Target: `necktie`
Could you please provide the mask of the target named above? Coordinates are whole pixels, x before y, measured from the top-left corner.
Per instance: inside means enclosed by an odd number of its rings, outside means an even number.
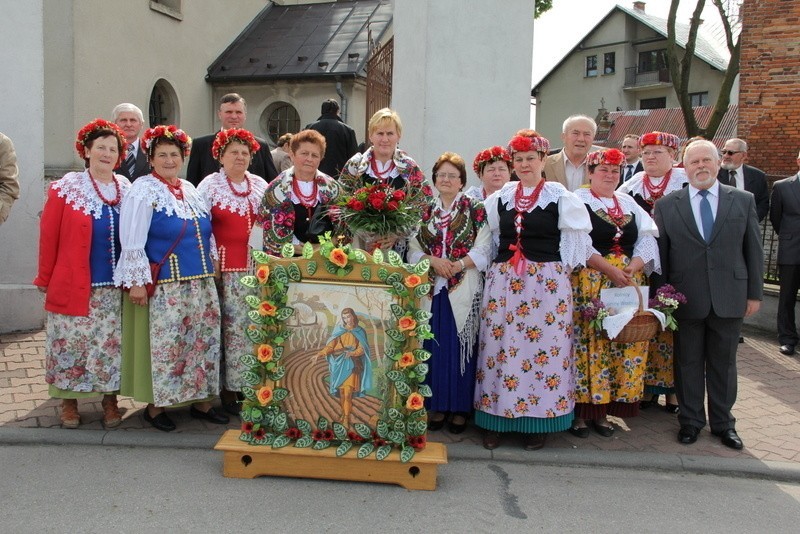
[[[129,179],[133,177],[135,165],[135,156],[134,149],[135,149],[134,145],[129,145],[127,150],[127,154],[126,158],[124,162],[124,167],[127,171]]]
[[[736,179],[736,174],[737,176],[736,170],[730,170],[729,173],[729,185],[739,188],[738,187]]]
[[[711,208],[710,203],[707,197],[709,193],[708,190],[702,190],[698,192],[702,198],[700,202],[700,214],[704,237],[707,243],[710,241],[714,220]]]
[[[628,164],[624,180],[626,183],[632,177],[633,171],[633,166],[632,164]]]

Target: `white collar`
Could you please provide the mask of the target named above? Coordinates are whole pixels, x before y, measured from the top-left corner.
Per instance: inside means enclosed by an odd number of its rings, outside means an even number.
[[[716,179],[710,188],[707,189],[711,195],[715,197],[719,197],[719,183]],[[688,186],[690,196],[693,198],[698,195],[700,190],[694,187],[690,182]]]

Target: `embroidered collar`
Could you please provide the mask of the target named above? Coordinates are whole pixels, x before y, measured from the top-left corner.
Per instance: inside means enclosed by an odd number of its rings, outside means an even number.
[[[162,182],[150,174],[137,179],[131,187],[130,194],[131,198],[140,198],[152,204],[154,211],[164,211],[167,216],[176,216],[183,219],[190,219],[199,215],[209,215],[209,210],[205,202],[191,183],[182,179],[182,186],[184,194],[184,200],[179,202]]]
[[[59,197],[64,198],[66,203],[72,205],[74,209],[97,219],[101,219],[104,204],[95,191],[87,170],[82,172],[71,172],[53,183],[52,187],[57,191]],[[131,186],[129,180],[121,175],[114,175],[120,186],[120,195],[124,198]],[[120,203],[112,208],[119,213]]]
[[[256,212],[259,207],[267,185],[266,181],[248,172],[245,173],[245,180],[249,181],[251,192],[247,197],[237,196],[231,191],[224,168],[205,178],[198,186],[197,191],[206,201],[209,208],[216,206],[217,208],[244,216],[250,211]],[[233,186],[243,190],[245,186],[244,181],[241,185],[233,184]]]
[[[546,182],[536,203],[525,210],[527,212],[531,212],[537,207],[544,208],[551,203],[557,202],[560,197],[567,193],[566,188],[558,182],[551,182]],[[493,194],[499,195],[499,200],[505,205],[507,209],[514,209],[516,188],[519,182],[515,181],[511,181],[504,185],[502,189]],[[532,187],[524,189],[525,194],[530,194],[535,188]]]

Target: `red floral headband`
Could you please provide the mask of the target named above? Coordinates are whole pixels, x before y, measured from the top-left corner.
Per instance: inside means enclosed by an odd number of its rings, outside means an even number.
[[[509,153],[505,148],[498,146],[494,146],[478,153],[475,158],[473,164],[473,169],[476,174],[480,176],[485,166],[498,161],[503,161],[507,163],[511,163],[511,157]]]
[[[218,160],[224,153],[226,148],[232,141],[236,141],[246,145],[249,149],[251,154],[255,153],[260,149],[260,145],[251,132],[245,129],[238,129],[232,128],[225,130],[221,130],[215,137],[212,147],[212,156]]]
[[[550,143],[546,138],[541,136],[535,137],[521,136],[517,135],[510,140],[508,144],[508,152],[512,155],[517,152],[525,152],[532,151],[548,153],[550,149]]]
[[[622,165],[625,159],[625,157],[623,153],[617,149],[610,149],[598,151],[589,153],[587,159],[587,166],[607,165],[618,166]]]
[[[111,130],[117,138],[120,149],[117,165],[124,161],[126,154],[127,144],[124,135],[120,129],[116,124],[103,119],[97,118],[87,124],[77,132],[75,147],[81,159],[87,159],[87,149],[86,145],[87,139],[91,134],[99,130]]]
[[[143,135],[142,140],[145,150],[149,157],[152,156],[151,151],[156,145],[158,140],[162,138],[173,140],[177,142],[185,158],[190,154],[192,140],[185,132],[174,125],[160,125],[153,128],[147,129]]]
[[[662,145],[677,150],[679,145],[679,140],[678,136],[668,133],[655,131],[643,135],[640,139],[640,147],[643,147],[647,145]]]

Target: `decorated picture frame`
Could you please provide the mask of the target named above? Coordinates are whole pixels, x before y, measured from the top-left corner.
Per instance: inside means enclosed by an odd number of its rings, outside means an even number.
[[[252,353],[240,356],[246,367],[240,441],[276,449],[289,446],[319,450],[335,447],[337,457],[354,450],[357,457],[384,459],[394,450],[399,450],[400,460],[405,463],[426,446],[427,418],[423,400],[433,394],[425,382],[431,353],[422,348],[422,341],[433,337],[429,323],[430,313],[420,308],[420,300],[430,292],[428,259],[414,265],[405,264],[397,252],[376,250],[372,255],[348,245],[334,244],[328,234],[320,239],[319,248],[306,243],[301,257],[294,257],[294,245],[284,245],[281,258],[254,251],[255,274],[242,277],[241,284],[258,290],[258,295],[246,296],[251,322],[245,334],[254,343]]]

